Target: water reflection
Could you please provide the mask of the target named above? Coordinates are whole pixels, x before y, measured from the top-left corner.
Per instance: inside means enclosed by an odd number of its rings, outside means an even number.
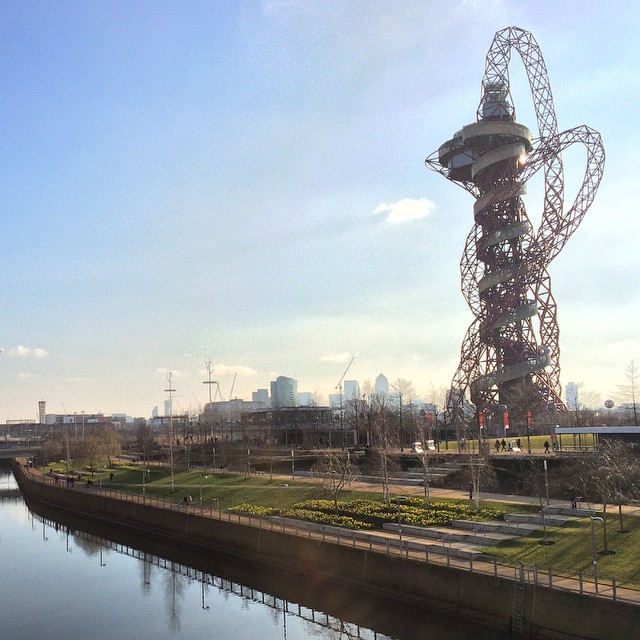
[[[271,610],[271,618],[282,627],[283,637],[287,639],[287,616],[295,617],[306,625],[309,636],[319,636],[322,629],[321,638],[347,638],[357,640],[393,640],[397,639],[334,617],[327,613],[276,596],[233,581],[160,556],[155,555],[134,547],[67,526],[38,513],[39,506],[29,505],[32,527],[41,526],[43,541],[48,541],[48,532],[52,530],[65,536],[66,552],[73,553],[73,544],[88,557],[98,561],[100,567],[107,566],[106,558],[113,553],[136,560],[142,595],[148,593],[153,581],[159,581],[163,586],[166,602],[167,621],[172,632],[180,633],[181,604],[189,587],[196,583],[200,584],[200,608],[204,611],[210,610],[210,590],[222,595],[224,599],[235,598],[241,600],[244,610],[249,610],[251,604],[258,604]]]
[[[366,591],[314,579],[283,566],[276,571],[256,566],[242,557],[219,555],[214,548],[207,552],[195,551],[189,544],[176,545],[128,530],[108,526],[83,518],[61,514],[57,510],[26,500],[24,508],[13,495],[10,506],[23,512],[34,535],[27,540],[21,535],[19,551],[37,556],[33,568],[24,561],[26,573],[36,571],[59,591],[54,599],[45,584],[43,595],[33,594],[34,602],[42,602],[42,625],[53,625],[47,632],[47,639],[85,637],[86,628],[99,628],[101,640],[120,639],[124,634],[147,638],[202,638],[210,635],[219,639],[258,638],[262,640],[316,638],[324,640],[361,639],[368,640],[422,640],[433,638],[440,640],[495,640],[501,636],[493,631],[459,623],[430,612],[427,608],[375,596]],[[0,492],[15,490],[15,485],[0,473]],[[27,633],[20,635],[21,625],[14,624],[13,640],[35,637]],[[0,520],[0,556],[4,541],[1,534],[6,528],[4,515]],[[57,636],[56,619],[63,630]],[[45,549],[45,557],[35,543]]]

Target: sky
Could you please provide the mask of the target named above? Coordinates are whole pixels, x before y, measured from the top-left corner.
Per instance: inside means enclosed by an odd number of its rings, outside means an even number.
[[[208,399],[206,362],[210,362],[222,397],[252,398],[250,393],[282,375],[298,379],[298,390],[317,394],[326,401],[353,357],[346,379],[373,380],[379,374],[412,381],[417,398],[439,403],[457,367],[461,344],[472,316],[460,291],[460,260],[472,222],[472,196],[424,167],[424,159],[463,126],[475,121],[486,54],[496,31],[514,25],[533,33],[546,61],[560,130],[586,124],[602,133],[607,155],[604,179],[592,208],[550,269],[560,328],[562,383],[574,382],[601,401],[615,395],[633,358],[640,359],[639,218],[636,204],[640,41],[640,4],[628,2],[465,0],[252,0],[169,1],[26,0],[0,3],[0,349],[0,421],[36,418],[38,400],[47,400],[47,413],[102,412],[147,417],[168,398],[168,372],[172,373],[174,409],[197,412]],[[514,52],[510,69],[518,121],[537,131],[520,57]],[[583,149],[565,153],[567,200],[576,192],[585,164]],[[543,205],[533,183],[524,202],[533,220]]]

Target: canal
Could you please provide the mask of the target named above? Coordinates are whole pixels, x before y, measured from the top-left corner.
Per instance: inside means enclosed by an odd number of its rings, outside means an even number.
[[[288,640],[317,639],[437,640],[496,640],[501,637],[495,632],[388,601],[335,584],[335,589],[315,589],[312,580],[307,584],[292,584],[285,570],[267,575],[238,559],[218,558],[152,540],[76,518],[24,501],[8,466],[0,466],[0,637],[16,640],[30,640],[39,637],[49,640],[120,640],[127,637],[145,639]]]

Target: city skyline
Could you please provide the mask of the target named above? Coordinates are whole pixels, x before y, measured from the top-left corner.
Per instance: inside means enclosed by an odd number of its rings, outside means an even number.
[[[613,398],[630,362],[640,354],[640,296],[633,282],[640,225],[633,209],[635,114],[640,8],[621,1],[586,7],[581,2],[540,3],[408,1],[404,3],[271,0],[180,5],[168,2],[133,4],[87,2],[3,5],[2,103],[2,268],[5,275],[2,302],[0,421],[36,417],[38,400],[46,400],[48,413],[115,411],[143,417],[166,400],[167,372],[172,371],[176,406],[196,409],[208,402],[207,361],[223,395],[247,399],[281,374],[298,380],[298,388],[328,398],[354,355],[347,379],[373,382],[378,374],[411,380],[419,398],[430,400],[451,384],[471,315],[460,292],[459,265],[471,219],[472,198],[426,170],[423,159],[464,122],[474,122],[484,60],[495,32],[512,24],[532,32],[545,54],[560,130],[587,123],[601,133],[608,157],[604,180],[592,209],[550,271],[559,311],[561,382],[581,384],[580,397]],[[519,123],[535,127],[521,62],[515,55],[511,72]],[[585,163],[580,155],[567,176],[567,201],[574,196]],[[524,202],[533,217],[542,209],[539,186],[532,182]]]

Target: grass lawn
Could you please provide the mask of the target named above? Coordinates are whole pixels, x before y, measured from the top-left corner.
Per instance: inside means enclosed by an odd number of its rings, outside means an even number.
[[[290,509],[294,504],[309,500],[327,499],[330,495],[319,485],[308,482],[277,479],[270,481],[268,475],[246,476],[242,474],[210,473],[203,476],[201,469],[175,473],[173,491],[169,469],[151,467],[144,486],[146,495],[178,502],[186,495],[191,495],[194,505],[199,505],[201,494],[203,506],[210,507],[212,499],[217,499],[220,508],[224,510],[244,503],[276,509]],[[553,544],[543,545],[543,532],[507,541],[496,547],[483,547],[484,553],[512,563],[519,562],[545,567],[590,573],[593,569],[591,521],[587,518],[570,522],[561,527],[548,529],[547,537]],[[599,575],[603,578],[614,576],[619,579],[640,580],[640,517],[625,515],[624,522],[626,533],[618,533],[619,525],[617,514],[611,511],[608,516],[608,550],[615,553],[604,554],[603,531],[601,522],[595,522],[596,543]],[[129,465],[94,473],[93,482],[128,492],[143,494],[142,466]],[[481,501],[481,507],[511,512],[539,511],[538,507],[516,504]],[[339,495],[340,501],[359,500],[381,501],[381,493],[344,490]],[[109,480],[110,472],[114,474],[113,484]],[[451,501],[469,504],[469,500]],[[447,502],[437,497],[437,502]]]
[[[512,562],[522,562],[543,567],[552,567],[559,569],[581,570],[588,574],[593,572],[593,551],[591,522],[588,517],[575,521],[571,521],[561,527],[548,530],[547,537],[554,544],[547,545],[541,544],[544,539],[542,532],[508,541],[496,547],[488,547],[485,553]],[[603,577],[614,576],[619,579],[640,580],[640,517],[625,515],[624,522],[626,533],[618,533],[619,521],[616,513],[610,512],[607,518],[607,546],[609,553],[604,553],[603,528],[601,522],[595,522],[595,535],[599,575]]]

